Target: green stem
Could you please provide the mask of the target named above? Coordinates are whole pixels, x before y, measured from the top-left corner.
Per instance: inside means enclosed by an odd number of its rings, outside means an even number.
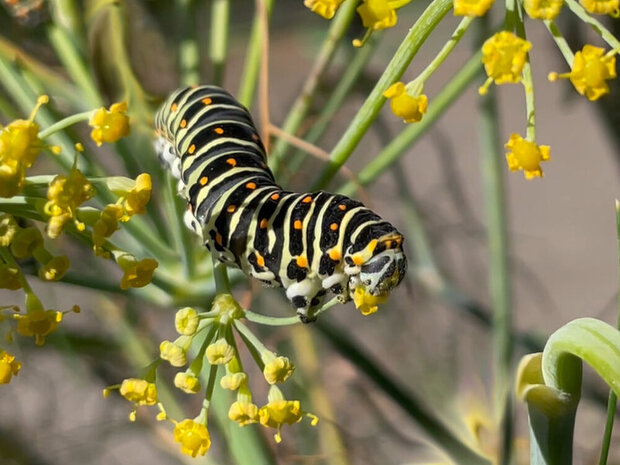
[[[245,317],[250,321],[260,324],[270,326],[285,326],[299,324],[300,321],[298,316],[288,317],[273,317],[255,313],[247,310],[245,312]],[[319,315],[330,308],[334,307],[340,303],[337,298],[334,297],[315,312],[315,316]]]
[[[487,235],[489,259],[488,270],[488,280],[493,312],[493,323],[492,334],[494,377],[495,411],[500,421],[504,435],[499,463],[508,464],[510,460],[512,437],[512,423],[510,387],[511,383],[511,358],[513,350],[512,317],[512,303],[509,261],[509,242],[507,228],[507,203],[505,198],[503,148],[499,136],[500,132],[497,106],[494,96],[494,91],[490,91],[486,96],[480,99],[481,117],[480,123],[481,161],[483,189],[487,222]],[[483,34],[487,32],[486,27]]]
[[[599,465],[606,465],[609,453],[614,423],[615,414],[617,402],[617,395],[610,389],[608,401],[606,422],[599,461]],[[620,290],[620,202],[616,199],[616,227],[618,247],[618,284]],[[618,313],[616,325],[616,329],[620,330],[620,294],[618,297]]]
[[[231,292],[229,279],[226,266],[216,261],[213,255],[214,278],[216,285],[216,291],[218,294]]]
[[[177,180],[168,175],[164,178],[165,186],[165,190],[164,195],[166,202],[168,212],[173,218],[177,218],[177,221],[169,221],[169,229],[175,249],[179,251],[180,256],[183,265],[185,276],[190,279],[195,276],[196,267],[195,254],[193,250],[193,245],[190,235],[191,233],[184,223],[183,218],[186,209],[185,202],[177,196],[176,192]]]
[[[344,66],[343,72],[327,102],[322,108],[319,116],[311,128],[305,136],[304,140],[312,144],[318,141],[332,121],[333,116],[341,109],[346,98],[354,87],[363,71],[365,66],[375,51],[379,43],[378,34],[374,34],[366,43],[363,47],[354,49],[352,60]],[[288,185],[294,174],[299,172],[299,169],[302,163],[306,158],[306,153],[298,149],[287,164],[287,169],[282,171],[279,179],[280,184],[284,186]]]
[[[56,53],[71,78],[81,90],[88,101],[90,106],[98,107],[103,105],[100,95],[89,72],[73,42],[66,29],[51,24],[47,30],[48,38]]]
[[[229,23],[230,8],[230,4],[229,0],[213,0],[211,8],[211,29],[209,49],[209,54],[213,68],[213,74],[212,83],[216,85],[221,85],[223,81],[225,70],[227,51]]]
[[[574,59],[574,55],[570,47],[554,21],[550,20],[543,21],[545,25],[562,54],[565,60],[569,66],[572,66]]]
[[[354,16],[357,5],[357,0],[347,0],[340,8],[336,16],[331,22],[330,28],[301,91],[293,105],[281,128],[285,133],[295,134],[303,122],[311,106],[316,90],[334,55],[340,43],[345,35]],[[278,139],[275,144],[270,154],[269,163],[277,178],[284,152],[289,144],[283,139]]]
[[[311,190],[316,190],[324,188],[350,156],[377,116],[386,99],[383,95],[384,91],[401,77],[421,46],[446,14],[452,9],[452,0],[434,0],[420,16],[399,47],[383,74],[358,112],[344,134],[331,153],[329,162],[313,185]]]
[[[89,120],[89,119],[93,112],[91,111],[87,111],[72,115],[61,120],[55,123],[40,131],[38,135],[39,139],[44,139],[50,136],[55,133],[60,131],[68,127],[80,122]]]
[[[526,60],[522,72],[522,84],[524,84],[526,105],[526,117],[527,127],[526,132],[528,141],[536,142],[535,131],[535,99],[533,77],[530,61],[529,53],[526,54]],[[517,36],[523,40],[527,39],[524,25],[522,19],[523,12],[521,9],[520,5],[517,5],[517,10],[520,21],[517,22],[516,27]]]
[[[259,12],[256,10],[250,34],[243,72],[241,82],[237,96],[240,103],[246,107],[250,107],[252,103],[260,69],[262,40],[261,34],[260,17]],[[268,17],[270,16],[273,8],[273,0],[263,0]]]
[[[612,49],[620,51],[620,42],[603,24],[593,17],[575,0],[566,0],[565,3],[574,14],[585,23],[589,25]]]
[[[481,55],[480,51],[471,58],[432,101],[427,112],[419,123],[409,125],[388,145],[358,174],[357,179],[360,186],[367,186],[381,174],[391,167],[395,161],[407,152],[419,137],[423,135],[443,113],[482,72]],[[346,195],[350,195],[358,188],[354,182],[348,182],[338,191]]]
[[[178,15],[179,20],[178,29],[178,56],[182,85],[197,85],[200,81],[200,52],[196,37],[196,0],[176,0],[176,8],[179,10]]]

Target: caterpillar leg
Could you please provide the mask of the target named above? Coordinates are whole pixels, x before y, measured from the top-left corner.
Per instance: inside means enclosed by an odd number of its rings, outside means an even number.
[[[326,294],[326,290],[320,290],[315,296],[310,299],[304,299],[305,303],[304,307],[297,307],[297,314],[299,317],[301,322],[305,324],[313,322],[317,319],[316,313],[321,307],[323,303],[324,297]],[[296,303],[302,303],[299,299]]]
[[[295,307],[300,320],[304,323],[312,322],[316,320],[315,312],[319,309],[326,291],[321,288],[320,280],[308,278],[289,286],[286,293],[289,299]]]

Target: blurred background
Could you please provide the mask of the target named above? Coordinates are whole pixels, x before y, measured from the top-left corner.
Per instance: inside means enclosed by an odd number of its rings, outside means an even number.
[[[440,462],[442,458],[404,409],[365,375],[333,342],[338,331],[351,340],[397,384],[422,401],[463,437],[492,453],[499,440],[491,406],[491,350],[485,207],[478,144],[478,82],[464,93],[416,144],[410,147],[397,164],[366,189],[354,194],[398,227],[409,241],[408,231],[421,224],[437,268],[430,271],[415,264],[419,258],[409,248],[411,265],[407,281],[376,314],[364,318],[351,305],[339,306],[322,315],[318,325],[261,330],[265,344],[293,357],[298,366],[295,394],[309,398],[321,421],[315,429],[304,423],[283,430],[284,442],[276,446],[267,430],[260,429],[277,463],[407,464]],[[527,22],[535,82],[538,143],[551,146],[551,161],[543,165],[545,178],[529,181],[505,168],[506,210],[508,220],[516,337],[515,364],[523,354],[541,350],[549,334],[569,320],[591,315],[613,324],[617,318],[618,260],[614,202],[620,194],[620,101],[617,81],[611,81],[612,93],[595,103],[579,96],[568,82],[549,83],[546,77],[550,71],[566,72],[565,63],[541,23]],[[157,356],[159,339],[174,337],[174,307],[148,305],[129,295],[102,291],[94,292],[70,284],[40,285],[33,279],[33,286],[51,308],[82,307],[42,349],[23,341],[19,347],[23,369],[11,384],[0,387],[0,464],[123,464],[233,463],[225,448],[226,431],[211,422],[212,449],[205,458],[192,459],[179,454],[168,429],[140,410],[137,423],[128,423],[129,404],[117,395],[103,400],[101,389],[135,373],[135,358],[117,342],[127,324],[139,333],[151,359]],[[273,9],[269,32],[269,110],[272,124],[280,125],[307,78],[329,23],[305,8],[302,1],[278,1]],[[134,70],[153,109],[180,81],[175,64],[179,26],[172,1],[125,0],[127,44]],[[329,152],[348,125],[426,2],[400,9],[397,26],[385,32],[349,99],[329,123],[328,129],[317,145]],[[11,0],[0,1],[0,36],[63,74],[63,69],[48,45],[46,2],[16,2],[42,6],[18,21]],[[608,388],[586,369],[576,433],[576,464],[597,464]],[[236,93],[254,12],[252,1],[233,1],[224,87]],[[354,173],[359,172],[404,126],[386,107],[346,165]],[[526,131],[522,86],[501,86],[496,92],[501,115],[501,140]],[[116,77],[110,74],[105,38],[94,25],[89,31],[92,73],[108,103],[118,97]],[[471,31],[424,89],[430,100],[471,55],[477,39]],[[415,58],[403,80],[413,79],[428,63],[454,30],[458,20],[447,16]],[[337,83],[350,62],[353,49],[347,39],[335,57],[313,103],[308,125],[321,108],[325,93]],[[278,290],[265,289],[242,282],[239,296],[251,288],[253,311],[284,315],[290,311]],[[518,463],[527,463],[526,407],[515,400]],[[304,191],[324,163],[310,157],[292,176],[291,187]],[[563,16],[559,22],[577,48],[592,38],[584,27]],[[208,41],[209,1],[197,2],[195,24],[200,43]],[[317,447],[320,434],[329,434],[342,443],[331,451]],[[0,290],[1,305],[22,304],[21,293]],[[151,146],[144,145],[135,156],[160,168]],[[73,247],[72,262],[95,260],[90,251]],[[620,464],[620,434],[616,432],[609,464]],[[177,394],[186,411],[199,408],[200,400]],[[202,75],[207,83],[212,72],[207,57],[203,57]],[[436,291],[437,270],[451,292]],[[350,40],[363,34],[361,23],[352,27]],[[329,186],[334,190],[347,180],[341,176]],[[12,96],[0,84],[0,91],[8,100]],[[251,109],[258,120],[259,101]],[[7,123],[11,118],[0,113],[0,122]],[[618,20],[608,25],[619,33]]]

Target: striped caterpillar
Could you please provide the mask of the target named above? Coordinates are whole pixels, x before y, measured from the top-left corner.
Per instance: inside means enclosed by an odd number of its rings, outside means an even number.
[[[402,248],[402,235],[389,223],[357,201],[341,195],[326,192],[300,193],[285,191],[279,187],[266,163],[266,153],[249,112],[224,90],[213,86],[180,88],[170,96],[156,115],[155,122],[157,137],[155,147],[161,162],[178,180],[178,193],[189,203],[184,222],[202,238],[206,247],[222,263],[237,268],[268,285],[284,287],[302,322],[313,321],[325,295],[330,291],[342,302],[353,299],[363,313],[371,313],[377,306],[403,278],[407,264]]]

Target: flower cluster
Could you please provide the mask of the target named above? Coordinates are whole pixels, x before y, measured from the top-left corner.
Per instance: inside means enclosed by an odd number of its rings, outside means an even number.
[[[229,407],[228,418],[242,427],[255,423],[276,430],[275,439],[280,443],[282,426],[299,422],[305,416],[310,418],[313,426],[319,421],[317,417],[303,410],[299,400],[287,400],[279,386],[290,378],[295,369],[294,364],[286,357],[277,354],[266,348],[255,335],[241,320],[246,314],[230,294],[218,294],[209,312],[199,312],[193,308],[187,307],[179,310],[175,317],[175,327],[179,336],[173,341],[165,340],[160,343],[160,356],[144,379],[125,379],[122,384],[106,388],[103,394],[108,395],[111,389],[119,389],[122,396],[134,404],[129,419],[134,420],[137,407],[141,405],[154,405],[158,402],[154,383],[157,367],[163,359],[172,366],[185,369],[176,373],[173,386],[188,394],[196,394],[204,390],[205,401],[197,417],[178,421],[168,417],[163,405],[158,404],[161,412],[157,419],[169,419],[174,425],[174,439],[181,444],[181,452],[193,457],[206,454],[211,443],[207,425],[207,415],[219,370],[222,374],[219,384],[221,388],[236,392],[236,399]],[[249,375],[243,368],[237,345],[236,332],[247,347],[269,388],[267,400],[263,407],[254,403],[250,385]]]
[[[120,284],[121,289],[143,287],[151,281],[157,262],[150,258],[139,260],[108,242],[108,238],[119,228],[118,222],[128,222],[132,216],[143,213],[150,198],[151,180],[149,174],[141,174],[135,180],[119,177],[90,178],[77,166],[85,149],[78,142],[73,163],[65,173],[30,177],[27,172],[45,148],[55,156],[62,154],[60,148],[45,144],[46,138],[73,123],[90,119],[93,140],[99,145],[103,142],[114,142],[128,133],[129,127],[126,104],[114,104],[108,111],[104,108],[68,117],[43,130],[34,120],[41,106],[49,102],[48,96],[41,96],[28,120],[17,119],[0,129],[0,289],[21,290],[26,298],[24,308],[0,307],[0,321],[4,324],[15,322],[7,333],[33,338],[36,345],[43,345],[47,337],[57,329],[67,312],[80,312],[77,305],[66,311],[46,308],[31,287],[23,267],[32,268],[31,262],[37,265],[39,279],[43,281],[57,281],[66,277],[71,265],[67,256],[54,254],[45,242],[42,231],[52,240],[59,238],[65,230],[86,240],[90,238],[96,255],[114,259],[123,272]],[[0,384],[7,384],[22,366],[6,351],[0,349]],[[116,197],[116,201],[99,210],[96,206],[101,204],[99,184],[104,188],[105,198]],[[96,207],[85,206],[92,201]]]
[[[571,68],[569,72],[562,73],[550,72],[549,80],[569,79],[579,94],[594,102],[609,93],[608,81],[617,77],[615,56],[620,50],[620,42],[599,22],[592,18],[591,14],[618,16],[620,12],[620,0],[571,0],[521,0],[516,3],[516,8],[524,10],[530,18],[543,21]],[[525,39],[525,27],[522,16],[511,10],[506,17],[506,29],[493,35],[485,41],[481,49],[483,65],[488,77],[479,90],[480,95],[486,94],[492,84],[523,83],[526,97],[527,133],[525,137],[513,133],[504,147],[510,150],[505,157],[511,171],[523,171],[525,179],[544,176],[540,163],[549,160],[549,146],[536,145],[534,94],[532,74],[529,64],[529,54],[533,47],[532,43]],[[427,111],[428,99],[423,92],[425,82],[444,61],[474,19],[486,14],[493,4],[493,0],[453,0],[453,14],[464,18],[443,48],[417,78],[407,83],[396,81],[383,91],[383,96],[390,100],[390,107],[393,113],[407,123],[418,123]],[[573,55],[557,26],[553,22],[560,12],[565,2],[569,4],[570,10],[583,21],[594,27],[594,31],[610,46],[611,50],[587,44]],[[354,45],[362,47],[373,31],[394,27],[398,19],[397,10],[407,4],[408,0],[363,0],[356,9],[367,31],[363,39],[354,41]],[[332,18],[343,2],[331,0],[305,0],[305,5],[313,11],[328,19]]]

